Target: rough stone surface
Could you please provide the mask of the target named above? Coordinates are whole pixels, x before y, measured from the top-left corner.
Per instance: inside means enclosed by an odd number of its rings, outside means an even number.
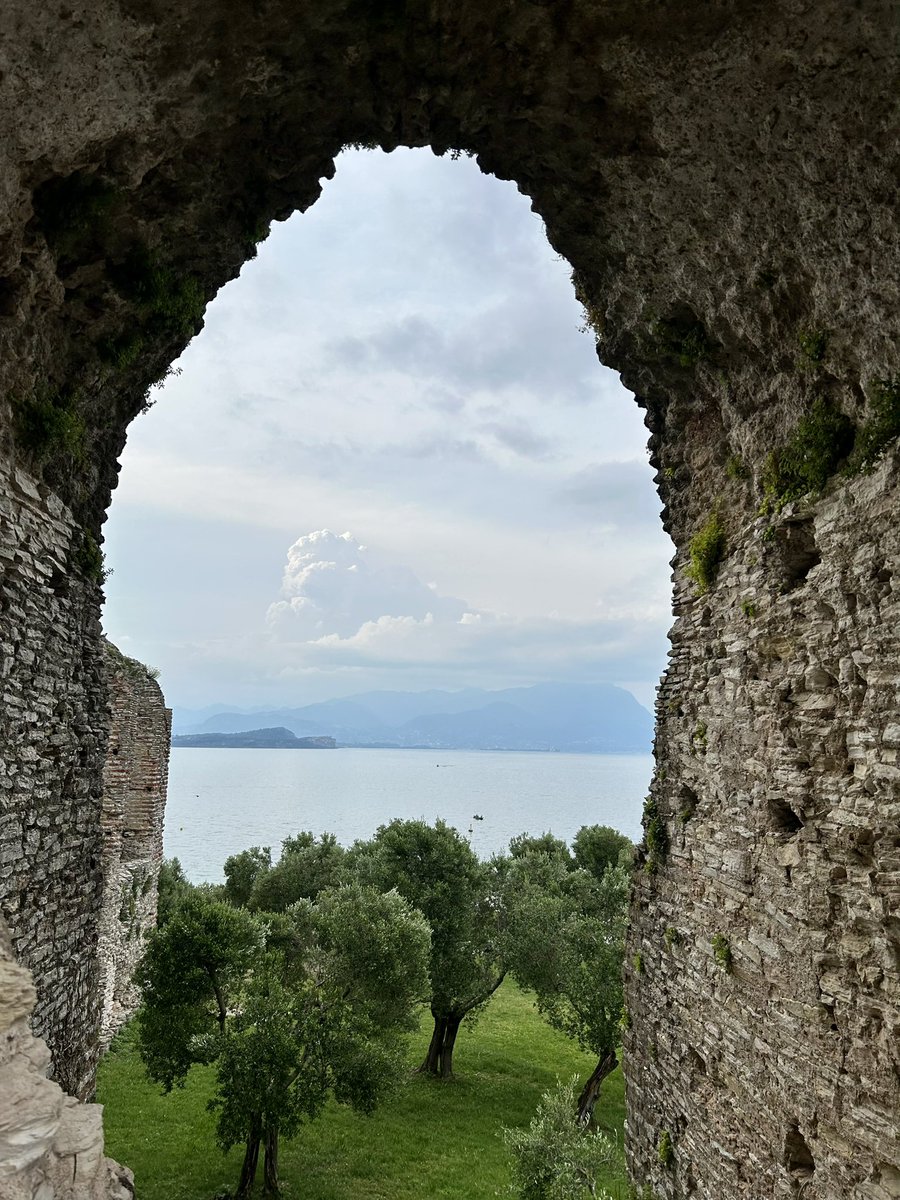
[[[111,719],[103,782],[103,843],[102,866],[104,893],[98,920],[99,989],[101,998],[100,1048],[103,1052],[118,1029],[136,1010],[140,998],[131,977],[144,947],[145,933],[155,927],[158,877],[163,851],[163,829],[171,729],[171,719],[158,684],[144,665],[125,656],[107,642],[106,659]]]
[[[674,650],[660,702],[651,842],[669,841],[635,876],[633,943],[644,971],[629,976],[628,1154],[635,1179],[663,1198],[869,1200],[900,1195],[897,1132],[898,813],[897,470],[894,447],[872,475],[832,476],[824,495],[758,519],[768,459],[819,399],[858,424],[871,416],[877,381],[900,377],[896,72],[898,24],[893,0],[685,1],[401,0],[177,4],[172,0],[97,0],[52,7],[8,0],[0,56],[0,361],[3,593],[0,627],[5,702],[1,896],[24,961],[34,967],[58,1072],[76,1090],[96,1039],[96,959],[104,702],[97,623],[97,540],[129,419],[200,321],[200,303],[236,273],[271,219],[312,204],[341,144],[457,146],[530,196],[554,247],[570,261],[604,361],[620,370],[646,410],[666,525],[676,545]],[[718,510],[727,554],[712,588],[700,597],[685,575],[690,538]],[[660,1163],[659,1137],[669,1132],[672,1161]],[[58,935],[41,927],[49,905]]]
[[[51,1059],[46,1045],[31,1034],[28,1021],[36,995],[28,972],[14,961],[8,931],[0,919],[0,1200],[131,1200],[134,1194],[132,1173],[103,1156],[102,1106],[78,1103],[45,1075]]]

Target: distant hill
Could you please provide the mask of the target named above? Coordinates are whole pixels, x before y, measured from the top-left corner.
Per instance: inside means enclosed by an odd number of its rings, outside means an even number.
[[[281,727],[255,729],[238,733],[225,733],[213,732],[190,735],[173,735],[172,744],[177,747],[200,748],[334,749],[336,745],[335,738],[327,736],[319,736],[298,738],[291,730]]]
[[[300,707],[247,712],[205,710],[195,724],[185,710],[174,711],[175,745],[212,743],[183,742],[183,737],[252,733],[286,731],[299,738],[331,737],[344,745],[481,749],[548,750],[595,752],[650,752],[654,718],[628,691],[609,684],[550,684],[493,691],[471,688],[458,691],[395,692],[375,691]]]

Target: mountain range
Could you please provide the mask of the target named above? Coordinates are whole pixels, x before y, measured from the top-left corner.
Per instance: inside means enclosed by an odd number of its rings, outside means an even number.
[[[551,683],[493,691],[475,688],[452,691],[397,692],[373,691],[294,708],[240,710],[218,705],[199,712],[176,708],[173,713],[173,734],[243,733],[266,727],[284,727],[299,737],[331,736],[341,745],[462,749],[548,750],[591,752],[650,752],[654,718],[627,690],[608,684]]]

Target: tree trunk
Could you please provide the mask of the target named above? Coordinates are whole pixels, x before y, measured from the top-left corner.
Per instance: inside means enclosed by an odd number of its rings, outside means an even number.
[[[434,1028],[430,1044],[425,1059],[421,1065],[416,1072],[436,1075],[440,1074],[441,1053],[447,1026],[447,1018],[434,1014]]]
[[[260,1134],[254,1129],[247,1141],[235,1200],[242,1200],[251,1194],[255,1179],[258,1161],[260,1144]]]
[[[602,1082],[616,1067],[618,1063],[615,1051],[610,1049],[603,1052],[596,1067],[584,1086],[577,1102],[577,1120],[580,1125],[587,1126],[592,1122],[594,1108],[600,1093]]]
[[[265,1139],[264,1180],[263,1191],[265,1195],[275,1195],[279,1194],[278,1169],[278,1143],[279,1135],[277,1125],[267,1129]]]
[[[451,1078],[453,1074],[452,1067],[453,1051],[462,1016],[455,1016],[446,1019],[444,1038],[441,1049],[440,1066],[440,1074],[443,1079]]]

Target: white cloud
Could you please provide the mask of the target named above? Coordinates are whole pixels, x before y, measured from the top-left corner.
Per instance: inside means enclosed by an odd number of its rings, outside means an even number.
[[[281,590],[281,598],[271,604],[267,614],[268,625],[282,638],[296,640],[318,640],[332,638],[352,638],[372,623],[396,621],[432,621],[436,612],[444,620],[457,620],[467,608],[462,601],[439,596],[434,588],[423,582],[407,567],[374,560],[366,548],[348,532],[337,535],[326,529],[301,536],[289,549]]]

